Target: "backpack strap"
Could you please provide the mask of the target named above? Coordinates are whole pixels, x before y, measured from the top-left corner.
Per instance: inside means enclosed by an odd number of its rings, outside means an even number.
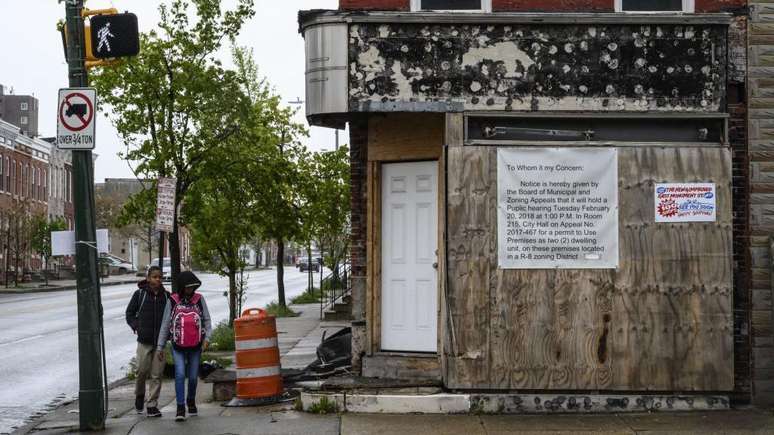
[[[145,300],[147,293],[145,290],[140,289],[141,297],[139,305],[135,315],[135,320],[139,319],[139,316]]]
[[[180,302],[180,298],[179,294],[175,293],[174,293],[169,297],[173,300],[175,304],[179,304]]]
[[[201,299],[201,295],[198,293],[194,293],[191,298],[190,302],[192,303],[190,304],[194,304],[198,305]]]

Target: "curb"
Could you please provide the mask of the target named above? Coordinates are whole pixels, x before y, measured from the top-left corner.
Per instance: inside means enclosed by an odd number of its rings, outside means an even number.
[[[43,287],[35,288],[35,287],[20,289],[10,289],[0,288],[0,294],[16,294],[14,295],[22,294],[41,293],[71,290],[77,289],[77,285],[75,284],[70,285],[49,287]],[[100,284],[100,287],[131,284],[135,284],[140,280],[139,279],[106,282]]]
[[[673,396],[653,395],[585,395],[516,394],[442,393],[424,395],[406,394],[377,394],[342,392],[311,392],[305,391],[300,394],[301,408],[307,412],[343,412],[381,414],[535,414],[596,414],[601,415],[615,413],[701,411],[730,410],[730,404],[726,396],[710,395],[677,395]]]

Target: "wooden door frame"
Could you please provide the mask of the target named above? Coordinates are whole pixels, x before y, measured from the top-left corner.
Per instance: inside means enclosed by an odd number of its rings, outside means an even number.
[[[445,282],[445,273],[443,269],[445,265],[445,248],[443,236],[445,224],[445,208],[443,204],[445,184],[443,158],[426,159],[391,161],[369,161],[367,169],[367,232],[366,236],[367,250],[367,268],[366,285],[368,296],[366,306],[367,343],[368,355],[383,353],[400,354],[404,352],[382,351],[381,342],[382,263],[382,245],[381,241],[382,227],[382,165],[418,162],[437,162],[437,167],[436,217],[438,234],[436,244],[438,263],[438,273],[436,287],[437,306],[436,311],[437,333],[436,352],[405,352],[411,354],[440,355],[442,346],[441,297]]]

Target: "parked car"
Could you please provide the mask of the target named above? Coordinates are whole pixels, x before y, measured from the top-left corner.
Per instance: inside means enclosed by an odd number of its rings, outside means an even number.
[[[136,268],[132,264],[121,258],[105,254],[100,255],[100,264],[108,268],[107,272],[111,275],[131,273],[136,272]]]
[[[162,281],[171,281],[171,257],[163,257]],[[159,264],[159,258],[155,258],[150,261],[152,262],[146,267],[146,274],[147,276],[147,271],[150,266]]]
[[[301,259],[299,266],[299,272],[305,272],[311,269],[314,272],[319,272],[322,261],[321,257],[312,258],[310,263],[309,258],[305,257]]]

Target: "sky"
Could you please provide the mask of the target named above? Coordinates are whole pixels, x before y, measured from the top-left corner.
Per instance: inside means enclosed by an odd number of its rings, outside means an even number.
[[[39,101],[39,131],[41,136],[54,136],[56,132],[56,112],[58,89],[68,87],[67,70],[60,35],[56,30],[57,21],[64,18],[65,7],[56,0],[0,0],[0,16],[3,24],[0,28],[0,83],[18,95],[34,94]],[[297,16],[298,10],[313,9],[337,9],[338,0],[299,0],[272,2],[265,0],[255,0],[256,15],[244,26],[238,40],[239,45],[252,47],[261,73],[290,107],[300,107],[287,102],[304,99],[304,40],[298,32]],[[119,158],[117,153],[125,148],[116,131],[105,116],[99,113],[96,122],[96,146],[94,152],[99,155],[95,165],[95,182],[101,182],[106,178],[130,178],[134,176],[127,162]],[[157,8],[161,0],[88,0],[85,6],[91,9],[114,7],[120,11],[127,11],[137,14],[141,32],[156,28],[159,18]],[[310,137],[301,140],[311,151],[330,150],[334,148],[335,130],[311,126]],[[306,124],[303,103],[296,116],[296,121]],[[230,65],[228,50],[222,50],[222,59],[226,65]],[[222,0],[224,10],[234,4],[236,0]],[[340,133],[342,143],[346,143],[346,133]]]

